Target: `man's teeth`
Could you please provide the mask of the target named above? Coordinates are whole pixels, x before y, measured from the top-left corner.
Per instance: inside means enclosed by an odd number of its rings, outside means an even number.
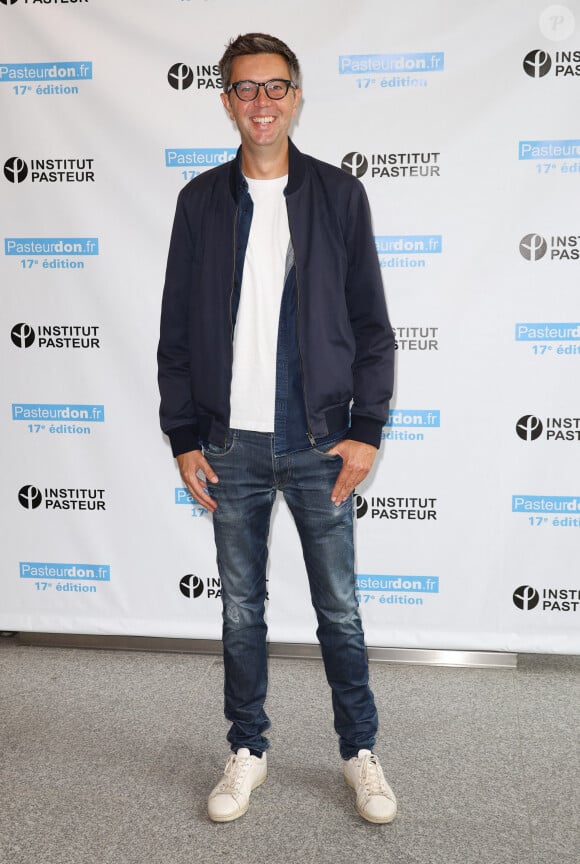
[[[268,124],[273,122],[274,121],[274,117],[266,117],[260,116],[262,117],[255,117],[253,118],[253,122],[261,124]]]

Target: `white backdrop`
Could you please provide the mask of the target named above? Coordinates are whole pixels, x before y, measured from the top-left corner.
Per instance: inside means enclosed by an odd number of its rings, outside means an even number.
[[[194,173],[231,157],[239,138],[220,104],[216,63],[228,38],[253,29],[274,33],[288,42],[303,62],[304,102],[292,137],[301,149],[360,175],[370,198],[388,302],[399,345],[396,399],[376,469],[357,493],[357,567],[368,645],[580,653],[578,547],[580,512],[578,365],[580,358],[579,258],[580,121],[577,112],[580,69],[579,2],[554,6],[537,0],[409,0],[403,5],[376,0],[267,3],[256,0],[86,0],[74,3],[3,0],[0,4],[0,95],[3,121],[0,145],[2,339],[1,403],[3,536],[0,593],[0,629],[219,638],[220,602],[210,517],[188,499],[158,423],[155,356],[166,253],[177,191]],[[268,612],[271,640],[314,642],[314,623],[297,536],[283,502],[277,502],[272,532]]]

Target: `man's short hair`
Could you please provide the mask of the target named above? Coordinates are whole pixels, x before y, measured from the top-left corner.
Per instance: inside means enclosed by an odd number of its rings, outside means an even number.
[[[226,46],[226,50],[219,63],[224,92],[230,84],[231,67],[234,57],[264,53],[280,55],[285,59],[289,67],[291,80],[300,87],[300,68],[298,59],[292,50],[281,40],[268,34],[256,33],[248,33],[231,40]]]

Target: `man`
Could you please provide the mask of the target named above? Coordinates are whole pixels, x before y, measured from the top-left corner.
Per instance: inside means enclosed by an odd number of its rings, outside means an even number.
[[[355,593],[352,492],[370,470],[379,445],[392,390],[394,337],[388,319],[365,191],[358,180],[336,168],[300,153],[287,136],[301,99],[299,61],[281,40],[262,34],[246,34],[230,42],[220,62],[223,85],[222,104],[240,132],[241,146],[234,161],[197,176],[180,192],[169,251],[158,354],[162,428],[168,434],[183,480],[193,497],[212,513],[222,591],[226,718],[232,723],[227,737],[232,751],[222,779],[209,796],[208,812],[212,821],[232,821],[247,812],[251,791],[266,779],[269,720],[264,709],[267,686],[266,624],[264,620],[268,526],[276,491],[282,490],[300,535],[334,713],[345,779],[357,790],[356,809],[368,821],[383,823],[394,819],[397,805],[373,750],[378,716],[369,684],[366,649]]]

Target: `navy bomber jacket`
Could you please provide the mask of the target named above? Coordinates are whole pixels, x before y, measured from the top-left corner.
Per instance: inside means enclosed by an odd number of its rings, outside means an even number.
[[[280,331],[291,335],[285,349],[294,380],[287,409],[290,416],[304,418],[306,447],[348,428],[347,437],[379,447],[393,387],[394,338],[387,312],[366,194],[359,180],[335,167],[303,154],[289,140],[289,175],[285,193],[294,261],[286,281],[282,303]],[[161,427],[170,440],[174,456],[200,447],[201,440],[224,447],[229,421],[234,329],[252,206],[241,170],[241,147],[234,161],[208,171],[188,183],[179,194],[169,250],[162,306],[158,359]],[[299,411],[292,410],[292,393],[300,395]],[[279,402],[277,373],[276,398]]]

